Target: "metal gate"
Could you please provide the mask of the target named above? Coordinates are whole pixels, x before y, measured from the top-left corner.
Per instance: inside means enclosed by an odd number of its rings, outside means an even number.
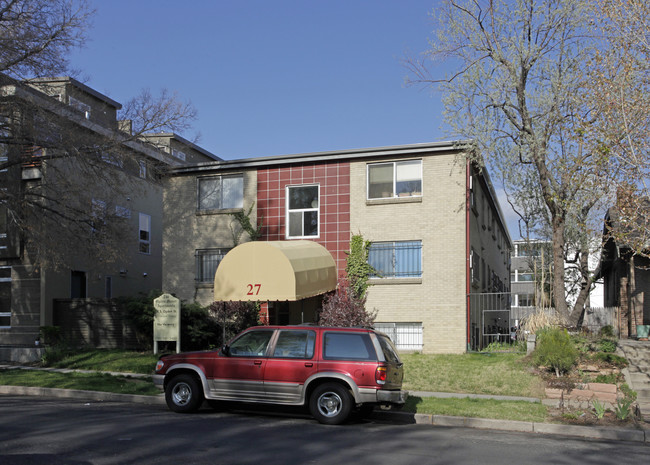
[[[514,342],[514,322],[511,317],[511,305],[512,299],[510,293],[480,293],[480,294],[469,294],[470,316],[470,323],[469,337],[470,341],[468,345],[468,350],[478,351],[483,349],[493,342],[502,342],[507,343]]]

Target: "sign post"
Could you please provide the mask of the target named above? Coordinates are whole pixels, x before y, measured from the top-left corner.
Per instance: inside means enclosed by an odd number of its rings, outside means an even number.
[[[180,353],[180,300],[169,294],[164,294],[153,300],[155,310],[153,334],[154,333],[153,343],[154,347],[154,354],[158,354],[158,341],[176,341],[176,352]]]

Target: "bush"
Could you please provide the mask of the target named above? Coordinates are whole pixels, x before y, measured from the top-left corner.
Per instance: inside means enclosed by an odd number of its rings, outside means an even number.
[[[602,327],[599,332],[600,337],[607,338],[614,338],[615,336],[614,327],[611,325],[607,325],[603,327]]]
[[[607,353],[613,353],[615,352],[617,347],[617,343],[615,341],[608,339],[603,339],[598,342],[599,351]]]
[[[233,337],[245,329],[260,324],[259,317],[259,308],[257,304],[253,302],[229,302],[215,301],[209,306],[209,310],[214,319],[221,327],[221,334],[219,340],[219,346],[227,343]]]
[[[194,303],[188,304],[182,301],[181,306],[181,349],[186,350],[199,350],[212,348],[218,344],[220,335],[220,328],[217,322],[206,308]],[[156,310],[153,304],[154,300],[161,295],[161,291],[153,291],[147,295],[124,297],[117,299],[118,303],[124,310],[126,319],[132,324],[136,332],[138,343],[142,349],[151,349],[153,342],[153,323]]]
[[[566,330],[557,328],[547,328],[537,332],[537,344],[533,357],[536,364],[547,367],[555,371],[557,376],[570,370],[577,361],[578,357],[578,352],[574,346],[570,336]]]
[[[629,362],[625,358],[612,353],[599,352],[594,354],[593,358],[602,362],[608,363],[614,366],[619,368],[623,368],[627,366]]]
[[[350,287],[349,282],[345,279],[340,279],[337,289],[332,293],[327,294],[323,300],[323,304],[318,323],[321,326],[337,326],[350,327],[354,326],[371,327],[374,323],[376,314],[368,313],[365,308],[365,298],[359,298],[354,295]]]

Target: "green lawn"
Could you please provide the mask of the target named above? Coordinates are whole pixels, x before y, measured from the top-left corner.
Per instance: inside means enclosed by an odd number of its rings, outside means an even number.
[[[2,369],[0,373],[0,385],[23,386],[69,389],[97,391],[126,394],[145,395],[157,395],[162,392],[154,386],[151,378],[133,378],[97,373],[64,373],[17,369]]]
[[[434,355],[412,354],[403,355],[405,377],[404,382],[404,388],[409,390],[420,391],[463,393],[531,397],[541,397],[543,393],[543,386],[540,379],[530,373],[523,361],[524,355],[508,353],[500,354],[480,354],[470,353],[455,355]]]
[[[541,381],[529,372],[521,354],[482,354],[436,355],[408,354],[402,356],[405,371],[404,388],[411,391],[427,391],[531,397],[541,397],[543,392]],[[126,377],[116,377],[104,374],[62,373],[10,369],[0,371],[0,385],[33,386],[101,391],[131,394],[154,395],[161,393],[154,387],[150,378],[139,379]],[[543,421],[547,414],[546,408],[539,403],[516,401],[502,401],[483,399],[446,399],[411,396],[404,408],[407,412],[528,421]],[[152,374],[158,356],[151,353],[114,350],[92,350],[53,354],[49,358],[48,366],[59,368],[108,371],[126,373]]]

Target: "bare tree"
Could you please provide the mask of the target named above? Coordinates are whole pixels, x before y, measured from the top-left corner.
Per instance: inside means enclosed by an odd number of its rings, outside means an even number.
[[[590,95],[592,78],[588,69],[599,51],[599,38],[592,34],[588,20],[591,16],[590,2],[578,0],[447,0],[438,9],[437,34],[424,59],[407,59],[412,75],[411,83],[437,84],[444,93],[446,120],[454,136],[474,139],[478,145],[477,162],[487,164],[503,182],[511,203],[531,230],[547,230],[552,243],[554,306],[563,318],[574,325],[584,311],[577,304],[571,313],[564,291],[565,287],[565,261],[571,260],[578,264],[586,263],[589,252],[589,239],[600,229],[603,207],[610,201],[612,181],[619,173],[610,162],[610,154],[599,147],[589,135],[590,127],[601,117]],[[428,61],[443,59],[457,67],[455,72],[444,77],[429,71]],[[593,278],[585,267],[578,265],[586,296]]]
[[[100,109],[104,117],[90,118],[68,101],[61,101],[56,87],[48,77],[69,73],[68,51],[83,46],[92,13],[86,0],[0,0],[0,183],[0,216],[15,255],[25,252],[34,265],[63,266],[78,256],[90,257],[96,262],[115,262],[124,252],[124,236],[134,232],[126,227],[128,211],[124,206],[125,198],[144,194],[143,171],[148,182],[155,183],[168,158],[142,137],[149,132],[178,132],[186,130],[197,115],[194,107],[174,94],[164,90],[156,97],[147,89],[119,110],[117,101]],[[79,86],[84,85],[69,78],[62,78]]]
[[[86,0],[0,0],[0,72],[19,78],[27,78],[45,76],[55,76],[68,71],[67,53],[70,49],[82,46],[85,42],[88,22],[93,12],[89,7]]]

